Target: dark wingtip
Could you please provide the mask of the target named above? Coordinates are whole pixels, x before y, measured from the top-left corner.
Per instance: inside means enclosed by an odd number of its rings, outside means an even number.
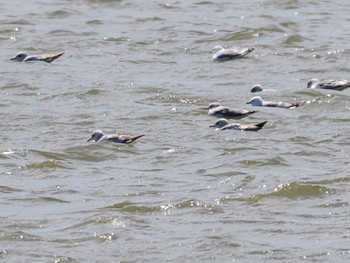
[[[298,103],[294,103],[293,106],[296,107],[300,107],[304,105],[306,103],[304,102],[296,102]]]
[[[253,129],[251,130],[253,131],[258,131],[264,127],[264,125],[268,122],[266,121],[253,125],[257,128]]]
[[[265,122],[262,122],[258,124],[254,125],[260,128],[262,128],[267,122],[268,121],[263,121]]]
[[[145,136],[145,134],[142,134],[135,136],[133,140],[139,139],[140,138],[144,136]]]

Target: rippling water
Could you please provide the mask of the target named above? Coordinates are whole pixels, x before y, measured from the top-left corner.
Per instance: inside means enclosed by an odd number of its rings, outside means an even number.
[[[1,2],[1,87],[2,99],[0,103],[1,220],[0,262],[197,262],[350,262],[349,202],[350,178],[348,174],[350,140],[349,129],[350,91],[337,92],[306,90],[306,83],[311,78],[349,79],[350,35],[347,1],[238,1],[125,1],[100,0],[60,1]],[[246,123],[269,122],[260,132],[216,131],[207,127],[216,121],[203,108],[214,100],[233,107],[252,109],[246,102],[251,98],[250,89],[256,82],[276,91],[262,93],[262,97],[269,100],[304,101],[306,106],[292,110],[259,108],[259,112],[240,121]],[[101,129],[107,133],[147,134],[132,145],[86,143],[94,129]],[[214,45],[255,47],[254,51],[243,59],[222,63],[212,63],[211,50]],[[15,63],[9,59],[20,51],[34,53],[64,51],[64,55],[52,63]]]

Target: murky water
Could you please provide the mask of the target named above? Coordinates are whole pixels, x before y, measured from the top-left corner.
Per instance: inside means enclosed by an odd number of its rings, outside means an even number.
[[[349,4],[345,1],[225,1],[82,1],[8,1],[1,3],[1,50],[0,163],[1,181],[0,262],[197,262],[350,262],[349,201],[350,179],[348,175],[350,143],[349,126],[350,90],[339,92],[306,90],[309,78],[350,79]],[[258,108],[259,112],[239,121],[245,123],[268,122],[260,132],[216,131],[208,127],[217,120],[202,109],[211,102],[218,101],[227,106],[254,109],[245,103],[251,98],[250,88],[255,82],[274,90],[260,94],[266,100],[305,101],[305,106],[293,110]],[[212,63],[211,50],[215,45],[255,47],[254,51],[243,59],[222,63]],[[110,133],[146,134],[131,145],[86,142],[95,128]],[[52,63],[16,63],[8,59],[20,51],[34,53],[65,51],[64,55]]]

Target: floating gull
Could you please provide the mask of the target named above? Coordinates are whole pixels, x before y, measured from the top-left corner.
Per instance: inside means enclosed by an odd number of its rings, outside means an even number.
[[[303,105],[303,102],[296,102],[290,103],[284,102],[280,102],[264,101],[260,96],[256,96],[251,99],[251,100],[246,103],[248,104],[252,104],[252,106],[258,106],[273,107],[277,107],[281,108],[292,109]]]
[[[138,135],[132,136],[134,135],[120,135],[116,134],[108,135],[104,135],[104,133],[100,130],[99,130],[94,131],[94,132],[89,140],[87,140],[88,142],[92,140],[93,141],[97,142],[106,141],[106,140],[118,143],[126,143],[126,144],[130,143],[143,136],[144,136],[144,134]]]
[[[27,55],[27,54],[23,52],[19,52],[15,57],[11,58],[11,60],[15,60],[18,62],[37,61],[43,61],[49,63],[50,63],[64,54],[64,52],[58,53],[47,54],[35,55]]]
[[[228,120],[224,118],[221,118],[217,120],[214,125],[208,126],[211,127],[216,127],[218,131],[219,130],[224,130],[229,129],[245,131],[257,131],[261,129],[267,122],[267,121],[262,122],[257,124],[251,124],[243,125],[239,123],[229,123],[229,121]]]
[[[232,48],[234,49],[226,49],[221,46],[215,46],[213,49],[213,58],[212,56],[213,61],[219,61],[221,62],[239,58],[243,57],[248,54],[254,50],[254,48],[250,48],[246,47],[241,49]]]
[[[257,112],[258,111],[251,111],[243,109],[231,108],[225,107],[220,104],[221,103],[215,102],[213,103],[212,103],[205,109],[208,109],[208,115],[217,117],[221,118],[223,117],[227,118],[231,118],[238,119],[243,118]]]
[[[345,89],[350,87],[350,81],[348,80],[319,80],[315,78],[311,78],[313,79],[310,79],[307,85],[307,88],[316,89],[328,89],[333,90],[342,91]]]
[[[273,89],[263,89],[263,87],[259,84],[254,84],[251,89],[251,93],[254,93],[266,91],[276,91]]]

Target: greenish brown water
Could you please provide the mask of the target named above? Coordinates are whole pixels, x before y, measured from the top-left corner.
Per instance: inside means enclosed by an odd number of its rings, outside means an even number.
[[[349,152],[350,90],[339,92],[306,90],[309,78],[329,79],[350,79],[349,61],[350,53],[348,4],[344,1],[319,1],[314,3],[302,1],[122,1],[102,0],[60,1],[1,2],[1,58],[0,149],[0,205],[0,262],[303,262],[350,262],[349,226]],[[218,101],[227,106],[252,109],[246,102],[253,96],[249,89],[256,83],[277,91],[260,94],[266,100],[305,101],[305,106],[293,110],[258,108],[259,112],[239,121],[243,123],[257,123],[267,120],[266,126],[258,132],[216,131],[208,127],[217,120],[202,109],[211,102]],[[211,50],[215,45],[255,47],[254,51],[243,59],[222,63],[212,63]],[[146,134],[131,145],[86,143],[95,128],[110,133]],[[65,51],[64,55],[52,63],[18,63],[8,60],[20,51],[34,53]]]

